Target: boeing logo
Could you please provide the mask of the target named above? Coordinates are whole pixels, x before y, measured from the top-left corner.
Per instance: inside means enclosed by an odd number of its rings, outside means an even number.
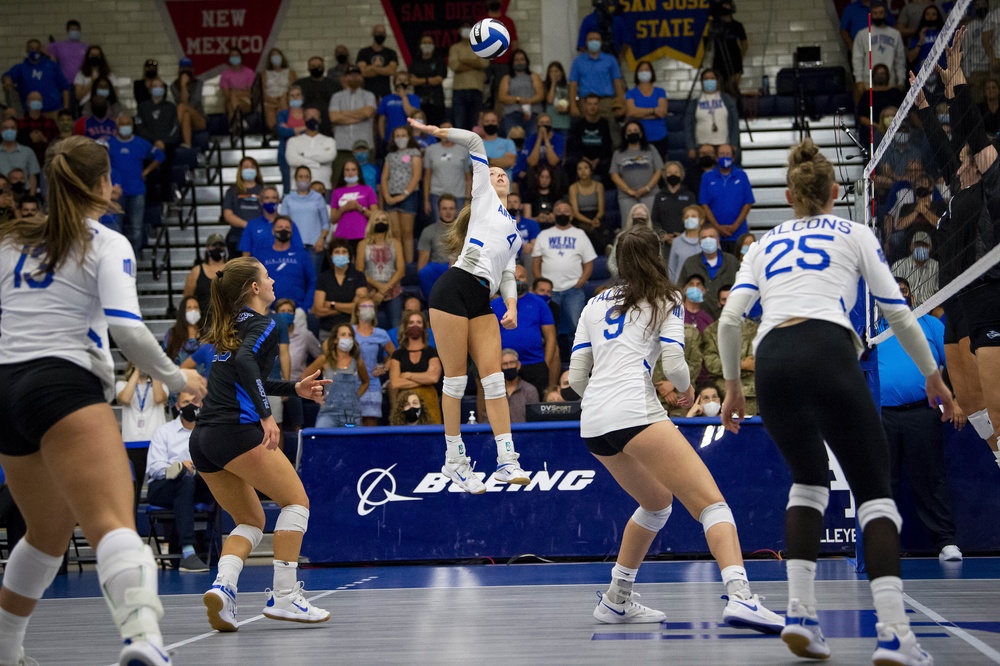
[[[360,516],[368,515],[376,508],[392,501],[412,501],[419,500],[423,498],[401,496],[396,494],[397,485],[391,471],[397,464],[393,464],[387,469],[377,468],[369,469],[359,479],[357,485],[357,492],[360,499],[357,510]],[[383,487],[383,497],[374,501],[370,499],[372,494],[380,485],[387,478],[388,488]],[[365,487],[365,480],[374,477],[369,482]]]

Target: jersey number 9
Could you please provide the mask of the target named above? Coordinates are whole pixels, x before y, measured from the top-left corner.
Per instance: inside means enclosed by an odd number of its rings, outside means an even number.
[[[610,340],[617,338],[622,334],[625,322],[625,313],[619,311],[619,308],[612,308],[607,311],[605,320],[609,326],[604,332],[605,339]],[[616,311],[619,314],[615,315]],[[611,330],[614,326],[614,331]]]

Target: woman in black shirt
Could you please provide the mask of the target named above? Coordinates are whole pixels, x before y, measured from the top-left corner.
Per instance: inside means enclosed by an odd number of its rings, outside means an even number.
[[[318,277],[315,290],[313,312],[320,319],[321,339],[325,341],[336,324],[349,323],[356,304],[360,299],[368,296],[367,278],[352,265],[349,248],[350,243],[347,239],[335,238],[330,245],[330,262],[324,261],[325,270]]]
[[[442,366],[436,349],[428,344],[427,320],[421,311],[408,310],[402,314],[399,330],[399,348],[393,353],[390,363],[390,378],[391,402],[399,390],[408,390],[417,394],[426,406],[427,423],[438,424],[443,423],[437,387],[442,375]]]

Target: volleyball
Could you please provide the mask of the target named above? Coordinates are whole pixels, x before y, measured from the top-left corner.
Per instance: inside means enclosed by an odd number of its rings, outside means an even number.
[[[478,56],[485,59],[492,59],[503,55],[509,47],[510,41],[510,36],[505,26],[498,20],[487,18],[478,22],[473,26],[470,36],[470,40],[473,52]]]

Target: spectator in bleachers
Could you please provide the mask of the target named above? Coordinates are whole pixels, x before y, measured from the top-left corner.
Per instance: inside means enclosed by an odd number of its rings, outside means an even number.
[[[20,219],[27,219],[42,214],[41,204],[38,196],[30,195],[26,195],[21,198],[19,208],[18,210]]]
[[[339,181],[335,185],[330,200],[331,211],[330,216],[331,224],[337,226],[332,236],[348,240],[354,245],[364,237],[370,216],[378,209],[378,199],[375,191],[363,173],[362,168],[355,159],[349,158],[343,165]]]
[[[447,192],[438,197],[438,220],[424,228],[418,242],[418,274],[422,292],[425,299],[429,297],[431,289],[439,277],[449,268],[452,258],[447,250],[445,238],[458,214],[457,202],[455,197]]]
[[[667,132],[665,119],[668,112],[668,103],[665,90],[655,85],[655,71],[650,61],[642,60],[635,66],[635,87],[626,92],[626,116],[631,120],[641,122],[648,142],[656,148],[662,159],[666,158],[668,151]]]
[[[617,58],[601,51],[601,32],[591,30],[587,36],[587,52],[577,56],[572,63],[569,80],[570,115],[577,116],[582,115],[576,100],[583,99],[592,94],[598,97],[599,115],[608,121],[614,145],[619,144],[621,137],[618,123],[616,118],[624,114],[625,104],[625,89]]]
[[[530,61],[524,50],[518,49],[513,51],[509,61],[508,71],[503,74],[499,82],[497,91],[498,103],[503,106],[503,114],[501,132],[505,137],[513,126],[523,126],[526,132],[531,133],[534,129],[538,114],[542,113],[546,94],[541,77],[530,69]]]
[[[747,219],[755,200],[749,177],[743,170],[735,166],[733,158],[734,150],[732,146],[725,144],[718,148],[718,166],[703,176],[702,183],[699,194],[699,202],[705,209],[707,222],[719,232],[724,249],[730,250],[738,237],[748,231]]]
[[[328,186],[332,185],[331,179],[333,171],[333,163],[337,156],[337,146],[335,140],[319,132],[321,113],[315,106],[304,109],[303,115],[305,122],[305,131],[287,140],[285,151],[285,159],[290,168],[306,167],[310,170],[313,180],[318,180]]]
[[[331,242],[329,247],[331,268],[320,274],[317,280],[312,312],[320,319],[321,339],[326,340],[334,326],[344,323],[349,323],[356,304],[359,300],[368,296],[366,276],[351,265],[350,244],[348,240],[335,237]]]
[[[411,390],[419,395],[427,408],[429,422],[433,424],[442,423],[440,402],[436,386],[441,379],[442,373],[442,366],[436,349],[428,344],[427,319],[423,312],[408,310],[403,313],[399,330],[399,346],[391,357],[389,386],[391,399],[401,390]]]
[[[244,64],[242,51],[234,46],[229,49],[228,66],[224,68],[220,76],[218,85],[224,99],[227,117],[231,124],[235,122],[236,114],[238,110],[245,114],[251,111],[251,92],[256,76],[253,70]]]
[[[398,65],[398,58],[396,53],[393,49],[383,46],[386,39],[386,28],[384,24],[375,24],[372,29],[373,44],[358,51],[356,62],[361,71],[366,89],[375,95],[378,100],[391,93],[390,84],[391,78],[395,75]]]
[[[272,226],[279,213],[279,198],[276,186],[267,185],[262,189],[260,197],[262,215],[248,221],[246,226],[242,233],[238,249],[244,257],[254,255],[257,247],[269,247],[273,242],[273,231]],[[293,219],[292,238],[292,244],[297,247],[303,247],[303,242],[298,228]]]
[[[486,70],[489,66],[489,61],[475,55],[469,41],[472,26],[471,22],[464,22],[460,30],[460,38],[449,49],[447,62],[449,67],[454,73],[452,88],[452,114],[456,128],[471,129],[476,125],[483,104],[483,89],[486,82]]]
[[[501,343],[503,348],[514,351],[517,357],[519,375],[536,390],[537,395],[543,395],[546,387],[555,384],[561,370],[555,322],[546,301],[528,290],[528,273],[522,265],[516,265],[515,270],[518,298],[518,326],[514,329],[501,328]],[[499,320],[507,311],[501,297],[491,300],[491,305]],[[538,402],[537,398],[527,402]]]
[[[508,195],[507,202],[507,210],[514,219],[517,230],[522,240],[522,246],[517,258],[519,264],[529,264],[525,268],[530,268],[531,261],[530,259],[535,240],[540,232],[540,228],[536,220],[522,216],[522,203],[520,195],[515,192]]]
[[[47,44],[47,50],[51,58],[58,62],[64,78],[67,82],[73,81],[80,70],[86,57],[88,46],[82,39],[82,33],[81,24],[76,20],[69,20],[66,24],[66,39]]]
[[[552,120],[553,130],[564,138],[571,124],[572,117],[569,112],[569,91],[568,82],[564,68],[559,61],[553,61],[548,65],[546,78],[543,82],[543,87],[546,92],[546,103],[545,108]]]
[[[937,192],[932,179],[926,173],[922,173],[912,181],[912,200],[898,206],[896,215],[887,215],[887,223],[892,222],[891,230],[886,247],[886,259],[892,264],[906,256],[911,249],[912,239],[921,231],[926,233],[929,239],[933,239],[940,218],[948,208]],[[899,201],[908,201],[900,196]]]
[[[200,345],[201,328],[203,323],[200,302],[193,295],[182,297],[178,308],[174,325],[164,333],[163,347],[167,355],[175,364],[179,365],[196,351]]]
[[[256,159],[245,155],[240,162],[236,178],[236,183],[228,188],[224,196],[223,205],[223,220],[231,226],[226,236],[227,252],[230,257],[239,256],[239,249],[243,232],[249,221],[260,216],[262,212],[260,197],[263,191],[264,183],[262,174]]]
[[[41,170],[38,165],[38,159],[35,155],[35,151],[28,147],[17,142],[17,121],[12,118],[4,118],[0,123],[0,173],[10,179],[10,172],[16,169],[23,171],[27,179],[23,190],[29,194],[35,194],[38,190],[38,175]]]
[[[397,127],[408,126],[407,119],[414,116],[420,108],[420,100],[418,96],[409,92],[410,76],[406,71],[398,71],[393,78],[393,93],[387,94],[381,98],[377,111],[377,135],[387,146],[392,140],[393,133]]]
[[[983,119],[984,130],[990,135],[996,135],[1000,134],[1000,82],[996,79],[988,79],[984,85],[983,92],[983,101],[979,106],[981,115]]]
[[[86,57],[80,69],[72,80],[74,96],[78,106],[82,107],[90,100],[93,84],[99,76],[111,80],[111,70],[101,47],[97,45],[89,45]]]
[[[575,173],[575,165],[581,160],[589,163],[596,178],[603,181],[607,178],[614,150],[615,140],[608,120],[599,115],[599,97],[591,95],[582,99],[582,116],[573,119],[567,138],[566,168],[568,173]]]
[[[506,392],[509,406],[511,423],[522,423],[526,421],[526,405],[540,402],[538,390],[536,386],[520,377],[522,366],[518,352],[511,348],[503,348],[501,355],[501,369],[504,375]],[[485,409],[480,409],[481,423],[489,423],[488,415]]]
[[[383,328],[388,328],[399,320],[402,312],[402,289],[401,282],[406,273],[401,242],[392,233],[388,215],[385,211],[377,210],[371,214],[364,238],[359,243],[356,250],[355,267],[366,275],[370,295],[379,308],[379,325]]]
[[[684,291],[684,317],[686,325],[695,325],[700,335],[715,319],[703,308],[707,289],[701,276],[697,274],[692,274],[683,285]]]
[[[334,54],[335,65],[327,70],[326,77],[334,83],[335,87],[330,96],[344,87],[341,79],[349,66],[351,65],[350,60],[350,55],[347,46],[339,44],[335,47]]]
[[[685,137],[690,159],[695,160],[697,147],[707,144],[718,150],[722,145],[739,146],[739,117],[735,100],[727,93],[720,90],[718,77],[714,70],[706,69],[701,74],[702,92],[689,102],[685,118]]]
[[[583,52],[588,50],[588,42],[591,33],[599,33],[601,41],[600,51],[618,58],[624,47],[630,43],[630,34],[628,24],[623,16],[614,11],[617,4],[612,0],[592,0],[594,11],[583,18],[578,33],[577,52]]]
[[[732,0],[723,0],[718,5],[721,17],[715,28],[713,56],[713,68],[718,74],[726,91],[735,98],[740,96],[740,84],[743,72],[743,59],[747,52],[748,46],[747,35],[743,24],[733,18],[735,10]]]
[[[940,8],[933,4],[928,4],[924,10],[918,28],[917,35],[910,40],[907,56],[910,68],[914,73],[922,67],[944,25],[944,20]]]
[[[880,5],[884,7],[879,0],[855,0],[844,8],[840,23],[840,36],[846,46],[849,53],[853,52],[855,37],[860,30],[867,30],[870,13],[872,17],[873,27],[875,15],[874,8]],[[909,9],[904,8],[900,16],[900,30],[904,39],[909,39],[909,35],[904,29],[904,17]],[[897,23],[892,13],[887,11],[884,18],[887,25],[892,26]],[[922,5],[924,0],[915,0],[912,5]],[[863,69],[867,71],[867,61],[863,65]],[[855,74],[857,75],[859,69],[855,66]]]
[[[617,242],[622,232],[636,225],[651,227],[649,207],[642,203],[637,203],[632,206],[623,222],[621,230],[615,236],[609,249],[605,252],[606,245],[600,247],[601,254],[607,254],[607,267],[613,279],[619,276],[616,253],[617,249]]]
[[[122,194],[120,204],[124,212],[123,231],[130,240],[138,258],[147,239],[147,231],[145,221],[145,210],[147,186],[146,180],[166,159],[164,152],[141,137],[135,136],[133,130],[133,121],[130,116],[123,114],[118,119],[117,134],[108,140],[108,148],[112,173],[112,183],[120,187]]]
[[[41,95],[37,90],[28,94],[28,106],[24,115],[16,121],[17,133],[17,142],[32,149],[39,164],[44,164],[45,153],[50,143],[59,138],[59,130],[55,121],[42,113],[43,103]]]
[[[274,131],[277,123],[277,114],[282,110],[289,108],[289,90],[291,86],[297,79],[295,71],[291,69],[282,51],[277,48],[272,48],[267,55],[266,65],[261,77],[265,126],[268,131]]]
[[[472,174],[469,153],[466,148],[448,140],[444,139],[427,147],[423,157],[423,200],[424,212],[432,220],[439,219],[438,207],[441,195],[448,194],[454,197],[456,206],[459,210],[464,206],[465,200],[471,189]],[[439,126],[447,130],[453,126],[450,122],[446,121]]]
[[[210,311],[211,297],[211,284],[217,277],[217,272],[222,270],[227,259],[225,240],[221,233],[213,233],[207,237],[204,256],[197,261],[190,271],[186,279],[183,294],[183,298],[194,297],[198,302],[200,312],[205,313],[206,318]]]
[[[369,296],[359,300],[355,307],[353,318],[356,340],[369,377],[369,384],[367,392],[361,396],[361,404],[362,426],[377,426],[382,418],[382,383],[389,371],[389,360],[396,349],[395,343],[384,328],[376,326],[377,318],[377,306]]]
[[[121,425],[123,441],[134,470],[145,470],[149,444],[155,431],[166,422],[165,405],[168,399],[168,394],[162,383],[152,378],[149,374],[128,362],[125,372],[126,381],[117,381],[115,385],[116,400],[121,407]],[[139,474],[135,474],[136,500],[143,481]]]
[[[300,85],[296,84],[290,87],[288,108],[279,111],[276,118],[277,125],[276,130],[279,140],[278,152],[277,157],[282,179],[282,191],[286,193],[290,192],[290,169],[286,156],[288,140],[303,134],[306,130],[306,120],[303,105],[303,93]],[[321,130],[322,132],[323,119],[321,113],[320,120]]]
[[[204,130],[208,124],[203,104],[203,82],[193,75],[193,63],[190,58],[182,57],[178,64],[178,76],[170,86],[170,91],[177,110],[178,121],[181,130],[182,146],[188,148],[192,147],[192,133]]]
[[[404,313],[408,311],[420,311],[427,315],[427,310],[422,298],[412,293],[408,295],[404,295],[403,308]],[[394,343],[401,337],[400,326],[404,329],[403,334],[405,334],[405,322],[401,321],[399,325],[393,327],[387,330],[389,337]],[[435,346],[434,334],[433,329],[428,328],[428,341],[431,346]]]
[[[610,232],[604,224],[605,191],[604,186],[593,178],[593,171],[589,162],[582,160],[576,164],[576,181],[570,186],[568,198],[573,212],[573,220],[574,224],[585,231],[595,247],[602,244],[606,245]]]
[[[321,268],[325,255],[325,247],[330,225],[330,210],[323,196],[311,189],[312,173],[307,166],[299,166],[295,171],[295,190],[285,195],[279,209],[281,214],[289,217],[300,235],[300,242],[296,245],[303,246],[309,251],[316,274]]]
[[[900,91],[906,82],[906,49],[903,38],[897,29],[887,24],[888,10],[882,2],[875,0],[871,7],[872,28],[871,33],[871,43],[872,85],[883,87],[889,86]],[[869,46],[868,39],[854,41],[852,59],[855,82],[855,98],[867,99],[862,93],[869,88],[868,68],[869,64]],[[874,67],[883,66],[888,76],[888,81],[876,82],[876,73]]]
[[[93,93],[89,101],[83,110],[83,114],[74,124],[73,133],[97,140],[107,139],[114,135],[117,129],[116,120],[120,112],[120,105],[113,87],[109,80],[99,77],[93,84]]]
[[[73,135],[73,129],[75,121],[71,112],[67,109],[63,109],[58,112],[56,120],[56,124],[59,130],[59,134],[58,139],[54,140],[51,145],[55,145],[59,139],[66,138]]]
[[[143,69],[143,76],[133,82],[133,97],[136,104],[137,105],[150,99],[150,89],[152,86],[152,81],[159,76],[158,69],[158,60],[150,58],[145,61]]]
[[[565,195],[566,191],[562,181],[562,171],[542,164],[540,167],[534,170],[532,180],[525,189],[522,199],[522,206],[525,215],[532,217],[541,225],[552,225],[555,221],[554,214],[555,206]]]
[[[322,348],[318,340],[308,328],[306,310],[296,307],[295,302],[290,299],[277,299],[275,303],[275,313],[280,316],[289,330],[290,377],[300,378],[311,360],[322,355]]]
[[[746,415],[753,415],[757,413],[755,375],[755,359],[753,349],[753,342],[759,327],[759,320],[748,317],[741,318],[742,326],[741,371],[740,379],[747,399]],[[702,333],[702,345],[704,364],[709,379],[722,393],[725,387],[725,382],[722,376],[722,364],[720,358],[718,344],[718,330],[719,322],[715,321]],[[718,297],[719,310],[723,309],[732,285],[727,284],[720,289]]]
[[[414,86],[414,91],[420,102],[420,107],[427,115],[427,124],[440,126],[445,116],[445,101],[443,83],[447,76],[447,65],[444,57],[436,51],[433,34],[424,34],[420,40],[418,57],[414,58],[410,65],[410,84]]]
[[[664,375],[659,359],[653,368],[652,381],[661,403],[671,417],[677,417],[686,416],[687,410],[679,405],[681,394],[676,391],[674,386]],[[696,382],[703,371],[703,360],[700,333],[695,325],[685,325],[684,355],[692,382]]]
[[[925,231],[917,231],[912,236],[909,244],[910,254],[904,258],[892,264],[892,274],[898,278],[905,279],[910,287],[911,299],[911,307],[917,307],[938,291],[939,279],[938,281],[939,267],[937,260],[930,258],[932,247],[931,235]]]
[[[715,417],[720,414],[724,392],[713,385],[705,385],[699,389],[695,402],[687,411],[686,418],[701,417]]]
[[[740,264],[736,258],[720,249],[718,231],[713,227],[705,223],[699,231],[700,253],[687,259],[683,265],[678,282],[685,285],[692,275],[699,275],[706,288],[704,306],[713,319],[717,319],[721,311],[719,304],[719,295],[722,287],[733,284]]]
[[[756,237],[752,232],[748,232],[738,237],[736,244],[735,253],[741,264],[748,253],[751,245],[756,242]]]
[[[163,80],[156,78],[151,89],[151,99],[140,104],[134,120],[135,134],[149,142],[156,148],[164,152],[165,160],[157,171],[149,195],[153,202],[173,201],[173,167],[176,150],[181,141],[181,136],[176,107],[166,96],[167,90]]]
[[[684,185],[685,169],[679,162],[671,161],[665,164],[663,168],[663,178],[666,185],[656,193],[651,211],[652,228],[661,234],[664,241],[662,252],[665,261],[669,258],[671,244],[674,239],[685,232],[684,217],[685,208],[697,204],[697,195]]]
[[[409,124],[395,128],[392,134],[392,141],[389,145],[381,177],[380,194],[395,236],[401,240],[406,262],[412,262],[414,257],[414,222],[420,199],[420,180],[423,173],[423,158],[413,137]]]
[[[517,158],[517,149],[512,140],[499,135],[500,130],[498,114],[490,109],[482,113],[483,140],[486,154],[490,166],[504,169],[508,175],[508,179],[512,181],[512,170]]]
[[[363,178],[363,182],[369,184],[376,189],[381,181],[381,172],[379,167],[375,160],[370,141],[360,139],[353,144],[351,154],[346,160],[354,159],[360,167],[360,174]],[[338,160],[341,153],[338,150]]]
[[[984,86],[990,75],[990,57],[984,42],[984,36],[987,30],[995,30],[994,24],[989,20],[990,8],[990,0],[973,0],[971,15],[965,23],[966,32],[965,43],[973,46],[964,50],[962,65],[972,90],[974,102],[979,103],[983,101]]]
[[[328,116],[333,129],[333,136],[339,149],[333,165],[333,178],[339,180],[344,162],[354,156],[352,149],[359,141],[372,142],[374,120],[378,104],[375,95],[362,87],[361,69],[352,64],[345,71],[342,81],[345,85],[344,89],[332,95],[328,102]]]
[[[21,199],[25,196],[35,195],[31,190],[32,182],[24,169],[20,167],[12,167],[6,173],[6,177],[15,201],[15,205],[19,206]],[[0,165],[3,165],[3,160],[6,156],[1,146],[0,148]],[[9,137],[9,125],[6,129]],[[4,127],[1,122],[0,127]],[[18,147],[24,148],[22,145]]]
[[[642,124],[637,121],[630,121],[624,125],[625,140],[621,149],[614,153],[610,169],[610,177],[618,190],[618,202],[622,221],[626,218],[629,212],[635,204],[642,203],[651,210],[659,189],[658,185],[663,165],[659,152],[649,144],[645,136]]]
[[[426,409],[419,395],[411,391],[400,391],[397,396],[392,408],[389,419],[389,425],[394,426],[427,425],[431,422],[427,421]]]
[[[332,96],[341,90],[343,86],[327,76],[323,58],[319,56],[312,56],[307,62],[307,68],[309,75],[295,80],[293,85],[298,86],[302,93],[303,107],[311,107],[326,109],[330,106]],[[325,113],[321,119],[321,131],[327,135],[333,134],[333,128],[329,117]],[[348,68],[356,66],[351,65],[344,69],[345,74],[341,77],[340,82],[342,82]]]
[[[547,278],[554,284],[551,298],[560,306],[561,314],[558,329],[560,335],[572,335],[575,331],[579,317],[586,303],[586,298],[583,287],[590,278],[597,255],[585,232],[581,229],[572,226],[572,207],[564,200],[554,204],[554,218],[555,226],[540,232],[533,250],[533,275]]]
[[[871,95],[861,93],[857,105],[857,116],[861,126],[865,128],[871,127],[870,115],[875,118],[877,123],[881,118],[883,111],[889,108],[897,109],[903,102],[905,95],[899,87],[891,84],[891,80],[889,67],[884,64],[877,64],[872,70],[872,82]],[[867,89],[867,70],[864,75],[864,89]]]
[[[925,9],[932,4],[936,4],[937,0],[907,0],[906,4],[902,7],[899,13],[898,22],[897,26],[903,38],[908,42],[918,33]],[[893,18],[887,18],[891,26]],[[863,0],[857,0],[857,2],[863,2]],[[889,17],[893,16],[890,12]]]
[[[9,92],[17,91],[23,108],[27,108],[27,95],[35,90],[42,94],[44,112],[53,118],[58,110],[69,107],[71,86],[64,77],[60,65],[44,55],[39,40],[30,38],[26,45],[27,56],[23,62],[13,65],[2,77],[3,87]]]
[[[551,115],[542,113],[537,116],[536,123],[536,132],[528,135],[520,152],[525,155],[525,161],[528,168],[534,169],[541,165],[547,165],[554,168],[558,168],[562,161],[565,154],[565,141],[562,136],[554,132]]]
[[[525,144],[527,137],[524,127],[516,125],[511,128],[507,134],[507,138],[512,142],[517,152],[515,164],[511,171],[512,179],[512,190],[521,191],[529,174],[527,159],[528,154],[525,150]]]
[[[352,326],[348,322],[337,325],[331,337],[323,344],[324,354],[316,358],[304,372],[302,378],[307,377],[319,370],[323,371],[323,378],[334,380],[328,387],[314,427],[321,428],[358,427],[362,425],[361,397],[368,391],[370,382]]]
[[[293,300],[298,308],[309,309],[314,302],[314,293],[316,289],[316,275],[312,254],[301,246],[295,246],[292,242],[292,220],[286,215],[279,215],[272,224],[273,240],[269,246],[261,244],[256,246],[254,256],[269,272],[274,282],[273,288],[276,298]]]
[[[189,442],[201,404],[199,396],[181,391],[176,402],[177,418],[156,428],[149,443],[148,454],[144,475],[147,484],[147,500],[150,505],[172,509],[181,552],[179,572],[206,572],[210,568],[197,555],[195,549],[195,504],[200,503],[210,503],[214,501],[212,495],[204,481],[196,472],[190,455]]]
[[[697,156],[695,160],[695,169],[692,169],[687,175],[686,183],[687,187],[696,194],[699,194],[703,176],[714,169],[717,164],[716,150],[714,146],[706,144],[701,144],[697,150]]]

